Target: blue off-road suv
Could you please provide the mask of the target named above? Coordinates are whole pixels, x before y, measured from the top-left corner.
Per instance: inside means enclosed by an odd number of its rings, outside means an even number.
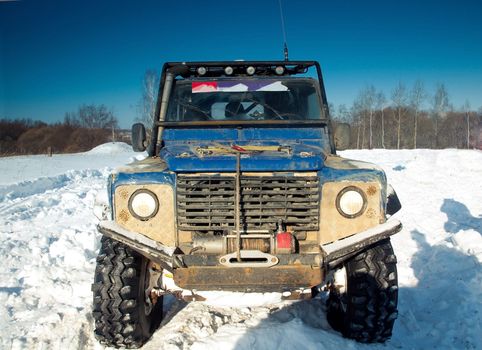
[[[155,121],[148,133],[142,124],[132,126],[133,150],[148,152],[148,157],[117,170],[109,177],[108,190],[109,203],[104,208],[98,228],[103,238],[95,273],[93,311],[96,335],[100,342],[111,346],[140,347],[161,323],[164,295],[169,294],[185,300],[204,300],[203,291],[218,290],[253,292],[280,291],[284,298],[302,299],[310,297],[322,288],[328,290],[327,317],[332,327],[346,336],[362,342],[382,342],[390,337],[397,314],[397,281],[396,260],[389,237],[401,230],[401,222],[390,217],[401,208],[399,201],[381,169],[371,164],[342,158],[336,155],[336,148],[342,149],[349,144],[349,127],[342,124],[332,127],[320,67],[316,61],[234,61],[230,62],[171,62],[164,65],[160,82]]]

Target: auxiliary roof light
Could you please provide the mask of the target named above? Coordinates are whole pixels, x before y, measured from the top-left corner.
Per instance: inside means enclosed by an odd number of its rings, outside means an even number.
[[[230,66],[226,66],[228,67],[225,67],[224,71],[226,75],[232,75],[233,73],[233,68]]]
[[[275,69],[275,73],[278,75],[282,75],[284,73],[285,69],[283,66],[277,66]]]
[[[198,67],[197,69],[197,73],[201,76],[206,74],[207,73],[207,69],[204,67]]]
[[[253,75],[255,72],[255,67],[251,66],[249,66],[248,68],[247,66],[246,73],[249,75]]]

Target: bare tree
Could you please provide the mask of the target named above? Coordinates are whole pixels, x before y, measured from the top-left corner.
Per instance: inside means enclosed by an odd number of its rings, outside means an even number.
[[[414,85],[411,91],[411,105],[414,111],[414,126],[413,145],[413,149],[417,148],[417,135],[418,119],[418,115],[423,101],[426,97],[424,86],[423,82],[421,80],[417,80]]]
[[[336,115],[336,119],[341,122],[349,123],[351,118],[351,115],[349,110],[346,106],[345,104],[340,104],[337,109]]]
[[[361,137],[362,139],[361,144],[361,148],[365,148],[365,141],[367,118],[368,120],[369,135],[368,140],[368,147],[371,148],[373,147],[373,121],[374,109],[376,94],[376,89],[372,86],[368,86],[360,91],[355,102],[354,101],[354,106],[359,117],[361,122]]]
[[[441,119],[445,117],[449,108],[449,96],[444,84],[437,84],[435,95],[432,102],[433,108],[433,112],[435,135],[435,143],[434,147],[436,148],[438,144],[438,125]]]
[[[360,141],[361,128],[363,116],[362,111],[362,106],[358,98],[353,102],[353,104],[351,108],[351,114],[353,122],[357,129],[356,146],[357,149],[361,148]]]
[[[371,85],[366,88],[364,93],[365,97],[365,105],[368,112],[369,120],[369,149],[373,149],[373,123],[374,107],[376,100],[376,91],[375,86]]]
[[[138,120],[142,122],[146,126],[152,126],[156,119],[155,112],[156,107],[157,93],[159,85],[159,76],[158,72],[154,69],[148,69],[145,73],[142,82],[142,95],[138,104],[139,114]]]
[[[81,105],[76,112],[69,112],[65,113],[64,124],[68,126],[88,128],[95,129],[112,129],[118,127],[118,120],[114,115],[113,111],[109,109],[103,104],[99,105],[89,104],[91,105]]]
[[[385,149],[385,136],[384,123],[385,125],[384,114],[385,107],[386,102],[386,98],[382,90],[376,94],[376,107],[380,112],[381,110],[381,147]]]
[[[467,100],[466,100],[463,107],[465,113],[467,126],[467,136],[466,140],[467,144],[467,149],[471,148],[470,147],[470,107],[471,109],[470,102]]]
[[[406,89],[402,82],[399,82],[398,84],[392,92],[392,94],[391,98],[397,113],[398,124],[397,131],[397,149],[400,149],[400,142],[401,134],[400,136],[401,126],[401,121],[402,111],[403,109],[406,105]]]
[[[64,116],[64,123],[66,126],[73,127],[80,127],[80,123],[77,117],[76,112],[66,112]]]
[[[328,109],[330,113],[330,116],[335,119],[337,119],[337,116],[335,106],[332,102],[329,102],[328,105]]]

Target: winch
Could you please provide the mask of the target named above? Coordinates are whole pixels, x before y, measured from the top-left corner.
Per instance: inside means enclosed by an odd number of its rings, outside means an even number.
[[[288,254],[296,252],[296,239],[292,233],[280,231],[275,233],[271,233],[267,230],[258,230],[247,233],[240,234],[240,250],[257,250],[264,253],[277,254]],[[192,254],[227,254],[237,252],[237,234],[233,233],[221,236],[202,236],[194,237],[193,242]]]

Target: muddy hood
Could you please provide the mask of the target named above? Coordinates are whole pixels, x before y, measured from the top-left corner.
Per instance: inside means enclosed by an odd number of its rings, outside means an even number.
[[[214,130],[166,130],[164,146],[159,157],[166,163],[168,170],[176,172],[232,172],[236,170],[236,163],[237,153],[240,152],[240,167],[242,171],[317,171],[322,169],[327,149],[326,137],[321,129],[246,129],[242,130],[230,129]]]

